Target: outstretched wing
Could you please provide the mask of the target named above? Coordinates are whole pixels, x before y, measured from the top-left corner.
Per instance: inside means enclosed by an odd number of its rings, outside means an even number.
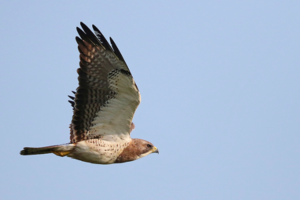
[[[75,97],[72,103],[74,110],[71,126],[71,134],[70,138],[72,143],[87,139],[100,138],[108,140],[116,141],[130,138],[131,125],[133,116],[140,102],[140,94],[133,78],[120,52],[112,39],[110,37],[111,47],[100,31],[93,25],[96,36],[85,24],[81,23],[82,30],[77,27],[80,38],[76,37],[80,54],[80,67],[77,71],[78,75],[79,85],[75,93]]]

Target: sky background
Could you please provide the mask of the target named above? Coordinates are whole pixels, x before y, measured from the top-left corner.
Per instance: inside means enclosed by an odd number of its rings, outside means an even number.
[[[259,200],[300,199],[300,90],[300,11],[300,1],[257,0],[235,1],[175,1],[13,1],[0,0],[0,69],[0,110],[1,132],[0,199],[45,200],[78,199],[138,199],[149,200],[158,199]],[[107,38],[111,36],[117,44],[127,63],[141,92],[142,100],[133,120],[137,128],[132,133],[132,137],[149,140],[159,148],[160,154],[154,154],[133,162],[109,165],[96,165],[54,155],[24,156],[18,154],[24,146],[35,147],[69,143],[69,126],[73,113],[67,97],[78,85],[76,70],[79,62],[79,55],[75,41],[76,29],[81,21],[90,27],[94,23]]]

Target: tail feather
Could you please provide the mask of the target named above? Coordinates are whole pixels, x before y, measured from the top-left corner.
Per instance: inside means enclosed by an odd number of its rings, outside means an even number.
[[[65,144],[63,145],[57,145],[42,147],[24,147],[24,149],[19,153],[22,155],[31,155],[46,154],[50,153],[59,152],[69,151],[73,149],[74,145],[72,144]]]

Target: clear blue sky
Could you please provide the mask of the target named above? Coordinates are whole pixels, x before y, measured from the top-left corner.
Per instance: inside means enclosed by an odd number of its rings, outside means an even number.
[[[5,200],[60,199],[137,199],[150,200],[154,199],[257,200],[300,199],[300,90],[300,1],[261,1],[255,0],[235,1],[110,1],[7,1],[0,1],[0,54],[0,85],[1,89],[0,108],[1,133],[0,198]],[[136,113],[134,120],[136,127],[131,136],[152,141],[160,149],[160,154],[151,155],[131,163],[108,165],[96,165],[50,155],[23,157],[18,152],[25,146],[40,146],[69,143],[69,125],[72,115],[72,110],[67,97],[77,86],[77,72],[79,56],[75,39],[80,20],[90,27],[94,23],[108,39],[110,35],[116,42],[132,72],[142,95],[142,102]]]

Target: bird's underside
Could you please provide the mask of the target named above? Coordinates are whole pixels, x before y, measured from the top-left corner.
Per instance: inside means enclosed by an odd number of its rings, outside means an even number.
[[[77,69],[78,74],[79,86],[74,93],[75,97],[69,96],[72,100],[70,102],[73,108],[73,116],[70,128],[70,143],[61,145],[57,145],[37,148],[26,147],[21,151],[21,155],[31,155],[53,153],[59,156],[66,156],[83,161],[92,163],[103,164],[119,163],[132,161],[153,153],[158,153],[158,149],[150,142],[140,139],[131,139],[130,133],[134,128],[132,121],[135,112],[140,102],[140,94],[136,84],[126,63],[120,52],[112,39],[110,37],[111,47],[100,31],[93,25],[96,36],[85,24],[81,23],[82,30],[77,28],[80,38],[76,37],[80,54],[80,68]]]

